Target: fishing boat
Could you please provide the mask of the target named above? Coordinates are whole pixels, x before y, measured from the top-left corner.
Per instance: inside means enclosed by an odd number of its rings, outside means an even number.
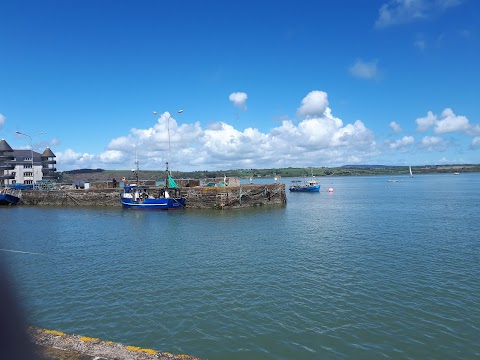
[[[320,186],[314,177],[312,176],[310,179],[306,180],[303,185],[299,180],[294,180],[293,179],[292,184],[288,189],[292,192],[320,192]]]
[[[135,160],[136,170],[134,170],[135,176],[135,183],[133,184],[124,185],[123,191],[120,195],[121,203],[123,208],[134,209],[166,210],[184,208],[186,202],[186,198],[181,196],[180,189],[172,177],[169,171],[169,162],[167,161],[165,166],[166,172],[165,185],[161,188],[151,188],[145,185],[140,185],[139,178],[139,172],[138,159]],[[170,158],[170,130],[169,122],[171,117],[170,113],[167,118],[168,146],[168,158]],[[184,111],[180,109],[177,113],[181,113]],[[154,115],[158,115],[158,113],[154,111]]]
[[[138,161],[137,163],[137,169],[135,173],[135,183],[124,186],[123,191],[120,196],[122,207],[130,209],[141,209],[164,210],[176,209],[185,207],[186,199],[181,196],[180,190],[174,180],[171,176],[168,169],[168,161],[166,164],[166,178],[164,187],[160,188],[155,188],[139,184],[138,169]]]
[[[5,188],[1,188],[0,191],[0,205],[15,205],[20,201],[21,197],[21,190],[9,188],[7,187]]]

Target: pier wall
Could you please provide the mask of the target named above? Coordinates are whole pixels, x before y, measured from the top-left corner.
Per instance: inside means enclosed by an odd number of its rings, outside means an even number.
[[[180,187],[182,196],[186,196],[186,208],[207,209],[217,209],[240,208],[265,205],[286,204],[285,184],[259,184],[230,187]],[[100,206],[121,207],[119,196],[123,188],[109,188],[99,189],[91,188],[89,189],[63,189],[41,190],[23,190],[20,205],[55,206]]]

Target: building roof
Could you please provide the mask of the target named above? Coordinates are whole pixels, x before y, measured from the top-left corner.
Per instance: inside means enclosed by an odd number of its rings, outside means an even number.
[[[47,147],[44,151],[41,156],[44,157],[56,157],[55,155],[49,147]]]
[[[0,152],[12,152],[13,150],[7,142],[3,139],[0,142]]]
[[[26,161],[22,160],[25,158],[31,158],[32,156],[32,150],[28,149],[24,149],[26,150],[13,150],[12,154],[15,158],[15,162],[17,162],[21,163]],[[40,163],[41,161],[40,153],[33,151],[33,157],[34,163]],[[26,160],[27,163],[31,162],[31,160],[27,161]]]

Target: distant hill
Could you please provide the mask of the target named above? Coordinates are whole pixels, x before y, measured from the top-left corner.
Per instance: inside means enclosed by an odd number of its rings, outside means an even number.
[[[377,165],[344,165],[340,167],[343,168],[348,168],[367,169],[375,169],[388,168],[392,168],[401,167],[403,166],[395,166]]]
[[[201,179],[221,177],[260,178],[280,176],[280,177],[299,178],[313,175],[318,177],[327,176],[357,176],[380,175],[409,175],[409,166],[367,165],[363,164],[361,165],[346,165],[339,167],[317,167],[293,168],[247,169],[199,171],[186,172],[178,171],[173,171],[172,176],[176,179]],[[134,173],[130,170],[79,169],[56,173],[60,182],[71,183],[78,181],[92,182],[101,181],[110,181],[114,178],[120,182],[123,178],[130,180],[134,180]],[[456,172],[464,173],[469,172],[480,172],[480,165],[465,164],[461,165],[432,165],[412,166],[413,174],[451,173]],[[139,175],[141,180],[163,180],[165,177],[165,171],[140,170]]]
[[[64,174],[68,174],[87,173],[93,173],[106,171],[103,169],[99,169],[99,168],[97,169],[83,169],[71,170],[63,172]]]

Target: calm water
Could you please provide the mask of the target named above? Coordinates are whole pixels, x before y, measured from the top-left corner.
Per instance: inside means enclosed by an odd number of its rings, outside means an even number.
[[[284,207],[221,211],[184,210],[168,212],[151,212],[98,208],[48,208],[26,207],[0,208],[1,260],[8,264],[30,323],[36,326],[175,353],[184,353],[207,359],[339,359],[409,358],[463,359],[480,357],[480,174],[397,177],[402,182],[391,183],[384,177],[321,178],[321,194],[288,193],[288,204]],[[334,188],[333,194],[325,191],[330,187]]]

